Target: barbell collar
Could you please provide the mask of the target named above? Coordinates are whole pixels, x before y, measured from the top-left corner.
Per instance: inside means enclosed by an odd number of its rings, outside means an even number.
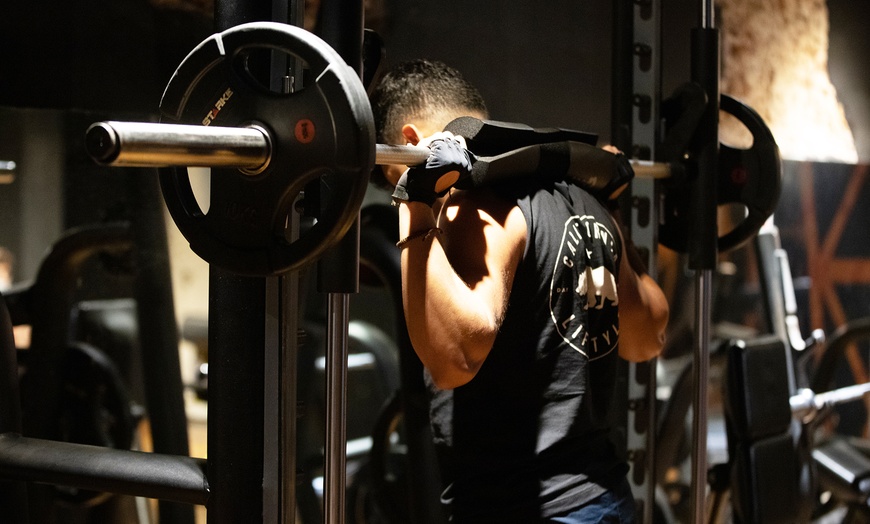
[[[268,166],[271,155],[271,141],[268,131],[260,126],[230,127],[137,122],[106,121],[92,124],[86,132],[86,148],[90,156],[101,165],[119,167],[155,167],[176,166],[237,168],[248,174],[258,174]],[[418,165],[425,162],[430,152],[427,147],[377,144],[375,163],[379,165]],[[649,161],[630,160],[635,176],[642,178],[663,179],[672,177],[672,168],[670,164]]]

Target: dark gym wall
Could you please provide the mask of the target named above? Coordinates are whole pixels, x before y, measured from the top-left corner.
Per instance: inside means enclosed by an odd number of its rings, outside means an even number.
[[[89,123],[100,119],[145,120],[155,117],[163,89],[178,64],[191,49],[213,31],[210,18],[194,11],[159,9],[146,0],[84,0],[80,2],[62,2],[55,0],[36,0],[32,2],[7,2],[0,17],[0,138],[0,159],[17,162],[15,182],[0,187],[0,244],[16,253],[16,282],[33,278],[47,249],[68,227],[120,218],[115,208],[122,199],[116,179],[93,163],[84,153],[83,134]]]
[[[403,0],[385,0],[386,24],[381,30],[386,41],[388,62],[422,56],[445,60],[461,69],[485,93],[494,117],[522,121],[535,125],[575,127],[609,136],[610,106],[611,0],[551,0],[547,2],[507,2],[500,0],[422,2]],[[213,29],[210,18],[195,11],[159,8],[147,0],[86,0],[82,2],[35,0],[31,2],[8,2],[0,19],[0,105],[20,107],[155,112],[164,85],[182,57]],[[831,70],[865,159],[870,158],[868,126],[870,81],[859,77],[870,40],[860,24],[870,13],[870,3],[853,0],[829,0],[831,19]],[[671,0],[663,3],[663,59],[665,71],[665,95],[688,76],[688,30],[694,25],[700,0]]]
[[[402,0],[387,0],[388,20],[382,31],[386,43],[388,65],[411,58],[422,57],[442,60],[458,68],[484,93],[492,118],[521,122],[537,126],[567,127],[598,133],[603,144],[609,142],[611,119],[611,89],[613,2],[609,0],[556,0],[545,2],[506,2],[502,0],[480,0],[473,2],[409,2]],[[697,24],[697,0],[671,0],[663,3],[663,92],[665,96],[689,77],[689,30]]]
[[[463,71],[483,91],[495,118],[518,120],[534,125],[572,127],[596,132],[609,139],[612,2],[608,0],[551,0],[547,2],[507,2],[500,0],[422,2],[403,0],[385,0],[386,24],[380,30],[387,43],[387,62],[422,56],[445,60]],[[0,18],[0,104],[20,107],[154,112],[166,81],[182,58],[213,29],[209,17],[195,11],[159,8],[147,0],[87,0],[75,3],[52,0],[36,0],[32,2],[9,2]],[[864,158],[870,160],[868,96],[870,81],[856,76],[870,43],[860,24],[870,10],[868,3],[854,0],[829,0],[831,15],[831,69]],[[698,0],[671,0],[663,3],[663,55],[665,96],[688,76],[689,29],[697,23]]]
[[[604,0],[553,0],[545,2],[507,2],[495,0],[480,0],[473,2],[412,2],[394,0],[388,3],[388,25],[384,31],[388,63],[420,57],[442,60],[459,69],[483,92],[493,119],[518,121],[537,126],[572,127],[602,134],[609,133],[611,20],[611,2]]]
[[[0,22],[0,104],[19,107],[156,112],[163,89],[172,73],[184,56],[212,30],[212,23],[200,14],[177,10],[158,9],[146,0],[86,0],[79,2],[65,2],[54,0],[36,0],[31,2],[6,2]]]

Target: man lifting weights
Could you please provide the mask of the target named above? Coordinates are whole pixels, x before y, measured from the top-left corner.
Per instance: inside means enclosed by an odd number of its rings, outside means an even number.
[[[379,143],[429,145],[431,152],[427,165],[411,168],[384,165],[383,174],[394,187],[393,200],[398,205],[404,309],[412,345],[424,365],[431,392],[430,418],[445,487],[442,497],[454,522],[492,523],[579,522],[633,522],[634,504],[626,478],[627,466],[619,460],[608,435],[614,423],[613,405],[618,357],[634,361],[648,360],[661,352],[669,307],[662,292],[624,241],[618,223],[603,204],[575,184],[527,178],[471,190],[450,189],[457,178],[468,174],[475,159],[463,146],[463,139],[440,131],[459,116],[488,117],[482,96],[456,70],[437,62],[418,60],[401,64],[384,76],[371,96]]]

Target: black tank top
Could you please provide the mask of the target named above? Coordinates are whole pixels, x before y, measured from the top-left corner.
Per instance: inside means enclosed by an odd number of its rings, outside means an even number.
[[[628,470],[620,463],[608,439],[617,366],[618,319],[616,286],[621,248],[615,224],[599,202],[575,185],[556,183],[531,192],[500,188],[509,198],[515,199],[525,218],[528,234],[526,249],[515,278],[505,319],[490,353],[473,381],[453,390],[437,390],[426,377],[432,393],[430,411],[433,433],[442,464],[442,475],[448,486],[443,497],[451,509],[455,522],[530,522],[569,511],[600,495]]]

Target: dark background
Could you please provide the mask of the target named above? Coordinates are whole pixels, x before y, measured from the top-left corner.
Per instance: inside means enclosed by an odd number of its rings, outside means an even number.
[[[611,68],[612,2],[601,0],[550,0],[546,2],[508,2],[495,0],[426,2],[414,0],[384,0],[385,18],[373,24],[386,42],[388,63],[419,56],[441,59],[461,69],[483,92],[495,117],[540,125],[582,128],[609,138]],[[80,2],[39,1],[7,3],[0,19],[0,106],[135,112],[154,112],[167,79],[187,52],[212,31],[212,20],[200,11],[159,8],[143,0],[88,0]],[[870,95],[870,77],[863,74],[870,38],[863,25],[870,15],[870,4],[860,0],[830,0],[830,71],[854,131],[862,160],[870,159]],[[663,2],[663,92],[665,96],[688,78],[689,30],[697,24],[700,1],[672,0]]]
[[[16,251],[23,271],[34,267],[51,241],[64,229],[92,218],[105,219],[124,206],[110,192],[113,183],[83,154],[83,133],[88,124],[99,119],[154,119],[164,86],[185,55],[214,30],[208,10],[159,7],[147,0],[84,0],[77,2],[34,0],[30,2],[7,2],[0,17],[0,159],[18,162],[17,182],[0,187],[0,243]],[[372,23],[386,43],[386,65],[417,56],[444,60],[463,71],[483,91],[493,118],[543,126],[566,127],[598,133],[603,143],[610,141],[612,74],[612,2],[605,0],[551,0],[544,2],[383,0],[385,16]],[[861,160],[870,161],[870,75],[864,74],[870,39],[863,22],[870,18],[870,3],[862,0],[830,0],[830,70],[853,131]],[[668,0],[663,3],[662,37],[663,97],[689,78],[690,30],[698,24],[699,0]]]

